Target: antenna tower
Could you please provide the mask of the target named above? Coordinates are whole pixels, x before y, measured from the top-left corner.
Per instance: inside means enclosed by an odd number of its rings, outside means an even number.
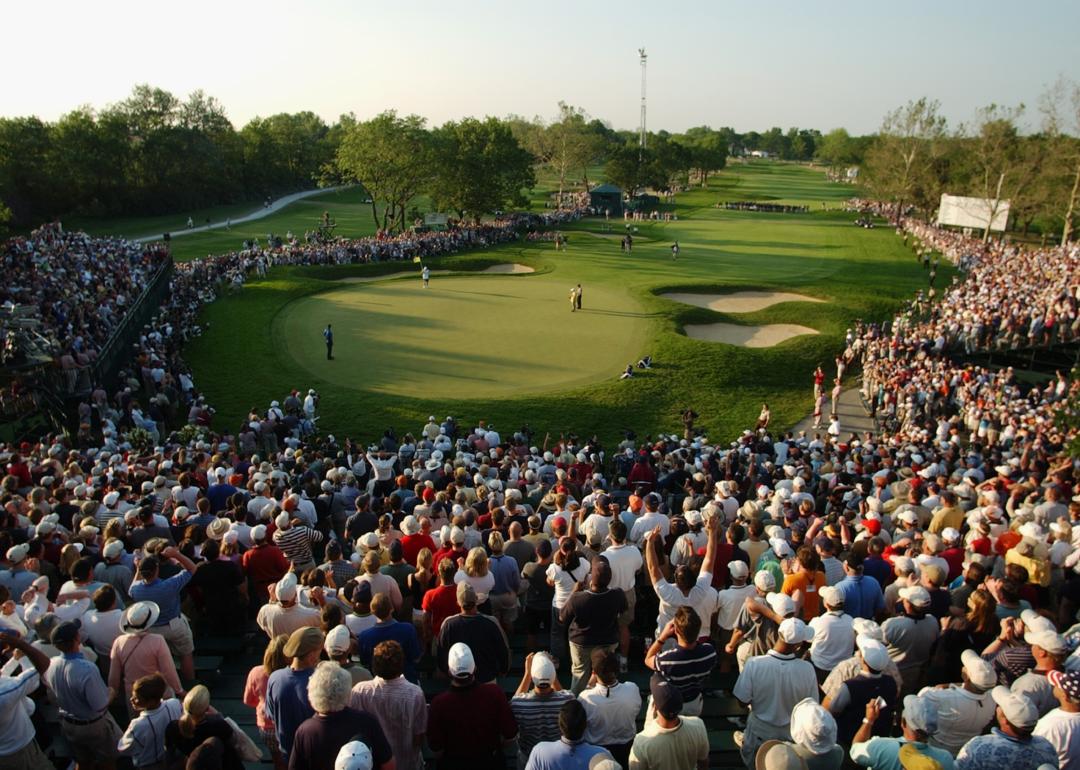
[[[646,78],[647,56],[644,48],[640,48],[639,52],[641,72],[641,93],[640,116],[639,155],[639,163],[643,158],[643,154],[646,147]]]

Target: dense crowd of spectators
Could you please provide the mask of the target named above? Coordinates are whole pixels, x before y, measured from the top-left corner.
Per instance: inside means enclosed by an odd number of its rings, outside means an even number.
[[[179,269],[170,300],[141,340],[120,394],[93,393],[78,437],[5,446],[0,519],[0,645],[8,658],[0,675],[0,766],[45,769],[61,735],[78,767],[111,767],[123,756],[137,767],[237,768],[264,750],[278,768],[459,768],[702,768],[708,765],[718,672],[731,672],[733,697],[747,709],[734,738],[748,768],[1070,768],[1080,755],[1080,500],[1077,463],[1063,452],[1076,431],[1056,424],[1056,411],[1079,387],[1062,374],[1043,387],[1021,388],[1013,373],[957,364],[951,355],[965,348],[964,311],[1000,313],[1003,321],[974,337],[973,350],[1014,343],[1016,330],[1039,314],[1057,313],[1051,337],[1027,335],[1032,345],[1059,339],[1076,312],[1076,250],[982,249],[950,240],[945,256],[969,268],[939,301],[913,305],[887,324],[856,326],[837,362],[836,380],[861,363],[866,397],[883,420],[880,432],[794,435],[762,420],[731,443],[710,441],[685,420],[682,432],[608,445],[571,436],[539,445],[526,432],[503,433],[483,421],[430,420],[399,438],[391,430],[368,445],[303,431],[318,409],[317,393],[289,392],[238,426],[215,426],[179,356],[201,305],[234,280],[280,261],[336,261],[337,255],[234,254]],[[201,637],[248,631],[266,648],[247,678],[243,700],[254,709],[262,748],[236,733],[194,671]],[[154,436],[142,450],[128,441],[135,426]],[[952,239],[923,228],[920,244]],[[510,642],[526,636],[524,661]],[[648,672],[647,692],[629,679]]]
[[[716,207],[728,210],[772,213],[805,213],[809,211],[809,206],[803,205],[778,204],[765,202],[753,201],[721,201],[716,204]]]

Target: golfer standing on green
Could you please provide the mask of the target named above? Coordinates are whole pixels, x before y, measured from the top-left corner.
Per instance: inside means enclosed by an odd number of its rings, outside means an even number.
[[[332,352],[333,346],[333,334],[331,324],[328,323],[323,333],[327,351],[327,360],[333,360]]]

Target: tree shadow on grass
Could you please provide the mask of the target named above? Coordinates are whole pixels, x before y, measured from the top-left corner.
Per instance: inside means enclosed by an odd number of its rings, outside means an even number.
[[[658,312],[651,313],[626,311],[605,310],[595,309],[583,308],[575,312],[624,317],[645,318],[652,318],[661,316],[662,314]]]

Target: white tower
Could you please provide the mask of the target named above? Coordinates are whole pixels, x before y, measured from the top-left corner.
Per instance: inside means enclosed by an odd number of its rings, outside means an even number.
[[[641,73],[641,93],[640,116],[639,157],[639,161],[643,159],[643,153],[646,147],[646,77],[647,55],[644,48],[639,49]]]

